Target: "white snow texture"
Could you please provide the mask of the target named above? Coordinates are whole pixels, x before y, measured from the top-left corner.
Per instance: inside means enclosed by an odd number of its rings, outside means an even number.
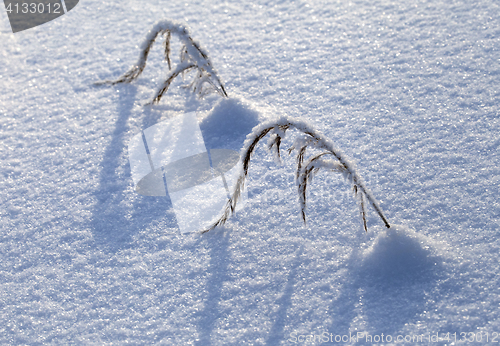
[[[431,344],[430,337],[439,334],[439,344],[462,344],[464,332],[488,345],[500,330],[500,215],[499,194],[500,14],[498,1],[427,0],[281,1],[110,1],[82,0],[71,12],[49,23],[15,34],[11,33],[6,12],[0,7],[0,345],[308,345]],[[302,223],[295,179],[296,159],[282,154],[282,165],[276,165],[264,141],[254,152],[246,185],[249,197],[245,206],[223,226],[204,234],[180,234],[170,198],[135,194],[126,147],[134,135],[160,122],[195,110],[207,148],[240,150],[253,127],[274,117],[287,116],[302,120],[320,132],[351,160],[392,226],[387,230],[373,209],[367,208],[368,233],[362,229],[355,198],[341,175],[319,171],[307,189],[307,224]],[[212,94],[200,100],[176,78],[158,105],[145,106],[169,72],[160,39],[149,53],[148,66],[135,82],[97,87],[95,81],[118,78],[133,65],[148,31],[163,18],[183,24],[207,52],[230,98]],[[172,35],[172,62],[179,65],[180,40]],[[293,146],[293,135],[287,133],[281,148]],[[404,341],[405,336],[424,335],[423,342]]]

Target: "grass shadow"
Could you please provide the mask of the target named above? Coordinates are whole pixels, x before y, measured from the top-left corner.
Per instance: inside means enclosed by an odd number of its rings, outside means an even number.
[[[131,175],[127,149],[129,128],[128,122],[131,117],[137,94],[137,87],[130,85],[114,86],[120,90],[117,111],[118,115],[112,135],[111,141],[105,151],[103,156],[98,186],[95,191],[97,202],[92,211],[91,227],[97,246],[110,251],[115,252],[130,245],[133,235],[147,224],[154,220],[165,217],[172,204],[169,198],[150,197],[138,195],[131,201],[130,194]],[[173,227],[177,227],[175,218],[169,218],[166,222]]]
[[[304,250],[303,244],[297,251],[295,257],[290,265],[290,271],[287,278],[287,283],[284,289],[282,296],[276,301],[279,307],[276,313],[274,322],[269,333],[266,345],[271,346],[278,345],[281,341],[286,339],[285,334],[285,329],[287,317],[287,313],[292,304],[292,296],[294,292],[294,287],[297,281],[297,271],[302,263],[301,257]]]
[[[198,321],[198,327],[200,338],[196,341],[195,345],[204,346],[208,346],[213,345],[212,340],[213,332],[218,321],[224,318],[224,312],[220,310],[219,304],[221,299],[224,282],[229,281],[228,266],[230,260],[229,245],[229,235],[224,228],[208,233],[203,236],[210,250],[210,260],[208,268],[210,275],[206,283],[206,297],[204,305],[204,309],[195,316]]]

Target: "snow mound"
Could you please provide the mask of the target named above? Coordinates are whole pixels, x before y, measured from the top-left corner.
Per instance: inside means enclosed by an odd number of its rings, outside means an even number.
[[[403,226],[396,225],[379,234],[372,245],[361,255],[361,270],[364,275],[376,278],[382,282],[394,282],[400,280],[407,280],[411,278],[423,277],[427,277],[435,272],[435,268],[439,266],[442,262],[442,258],[439,253],[443,245],[423,235]]]
[[[353,281],[347,287],[348,291],[356,292],[361,314],[365,315],[367,323],[377,330],[384,330],[390,333],[394,333],[399,330],[404,330],[406,326],[416,323],[425,315],[428,308],[427,297],[428,292],[437,289],[440,283],[447,275],[449,268],[446,264],[445,245],[428,237],[403,226],[391,226],[391,228],[379,234],[371,246],[359,255],[356,268],[353,272]]]
[[[244,100],[239,98],[223,98],[217,102],[213,108],[204,116],[200,123],[200,128],[202,132],[207,148],[228,148],[238,150],[241,148],[246,137],[259,122],[259,113],[251,104]]]

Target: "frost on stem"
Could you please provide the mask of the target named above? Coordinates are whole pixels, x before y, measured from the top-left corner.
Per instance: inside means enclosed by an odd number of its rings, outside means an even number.
[[[199,43],[192,39],[190,32],[184,25],[167,20],[163,20],[156,23],[148,33],[140,48],[141,50],[138,60],[132,68],[116,80],[112,81],[103,81],[94,83],[98,85],[107,84],[114,85],[120,83],[129,83],[138,77],[143,71],[146,66],[147,57],[156,39],[160,36],[165,36],[164,51],[165,56],[170,72],[166,79],[158,90],[150,103],[158,103],[174,79],[180,74],[184,75],[192,70],[194,73],[193,81],[187,86],[201,97],[211,92],[215,91],[223,97],[228,97],[225,89],[205,50],[200,47]],[[172,35],[176,35],[182,43],[182,47],[180,53],[180,63],[172,71],[172,65],[170,57],[170,41]]]
[[[248,173],[251,156],[260,140],[269,134],[268,149],[273,152],[276,158],[280,158],[280,146],[286,132],[290,129],[295,129],[303,133],[306,137],[298,137],[288,151],[290,155],[292,151],[297,150],[296,159],[297,163],[296,180],[302,219],[306,221],[305,211],[306,207],[306,190],[313,176],[320,170],[327,170],[342,174],[346,180],[350,182],[355,197],[359,203],[360,213],[365,231],[367,231],[366,210],[366,200],[370,203],[382,220],[388,229],[390,226],[379,205],[371,193],[365,186],[361,178],[355,169],[353,164],[346,159],[341,152],[334,146],[333,142],[327,139],[304,122],[291,118],[283,117],[276,120],[263,123],[253,129],[247,137],[241,154],[243,166],[232,195],[225,207],[222,215],[213,225],[203,232],[207,232],[225,223],[236,207]],[[306,159],[306,153],[308,149],[316,149],[322,151],[318,154],[312,155]]]

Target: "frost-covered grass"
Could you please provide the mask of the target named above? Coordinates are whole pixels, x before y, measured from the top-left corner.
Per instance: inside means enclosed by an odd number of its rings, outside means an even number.
[[[266,2],[151,2],[86,0],[63,17],[39,27],[15,34],[9,33],[5,10],[0,11],[0,263],[0,344],[81,344],[288,345],[291,333],[307,334],[363,332],[379,335],[478,332],[499,332],[499,175],[499,7],[495,1],[366,1]],[[247,182],[249,200],[244,209],[220,228],[202,235],[180,236],[169,200],[139,196],[133,190],[126,148],[130,137],[159,121],[197,109],[202,131],[211,135],[204,141],[223,148],[240,148],[252,127],[279,114],[304,120],[330,138],[352,159],[392,225],[386,230],[375,213],[368,213],[368,233],[361,230],[356,202],[348,195],[342,177],[319,171],[308,194],[307,226],[301,220],[294,180],[296,161],[283,155],[283,166],[276,166],[264,145],[256,146]],[[207,51],[230,97],[226,100],[214,95],[199,100],[175,79],[159,105],[143,107],[169,71],[161,45],[154,45],[148,57],[148,67],[134,83],[105,87],[92,86],[98,80],[118,78],[135,60],[145,34],[162,17],[184,22]],[[172,52],[180,48],[179,40],[172,40]],[[285,149],[294,143],[287,138],[282,145]],[[181,62],[172,54],[173,65]]]
[[[354,197],[358,200],[363,227],[367,232],[366,209],[366,199],[370,203],[382,220],[387,228],[391,227],[375,198],[366,187],[362,179],[355,169],[355,165],[347,159],[343,153],[338,149],[332,141],[303,121],[286,117],[279,117],[256,125],[247,136],[241,151],[241,160],[242,168],[230,198],[227,203],[223,214],[207,231],[224,224],[230,215],[234,213],[242,192],[249,172],[251,157],[257,146],[262,139],[269,135],[268,148],[274,155],[275,161],[281,164],[281,143],[285,139],[287,130],[296,130],[302,135],[296,139],[288,150],[289,155],[294,149],[298,152],[296,158],[297,163],[296,176],[301,215],[305,224],[306,221],[305,211],[307,205],[306,200],[308,183],[310,184],[312,179],[320,170],[339,173],[352,185]],[[305,160],[310,151],[314,153]]]
[[[109,84],[113,85],[121,83],[129,83],[138,78],[141,74],[146,66],[148,55],[154,43],[159,36],[165,36],[164,46],[165,60],[168,64],[169,71],[171,68],[171,36],[173,35],[178,37],[182,43],[180,54],[180,62],[168,76],[156,93],[153,99],[150,103],[158,103],[175,78],[180,75],[184,75],[194,69],[196,70],[195,76],[188,89],[191,89],[200,96],[204,96],[212,91],[219,93],[223,98],[228,96],[219,77],[208,57],[208,53],[201,48],[199,43],[194,40],[188,30],[184,25],[164,19],[156,23],[149,32],[141,45],[139,58],[132,68],[123,75],[114,81],[109,81],[97,82],[96,85],[105,84]]]

